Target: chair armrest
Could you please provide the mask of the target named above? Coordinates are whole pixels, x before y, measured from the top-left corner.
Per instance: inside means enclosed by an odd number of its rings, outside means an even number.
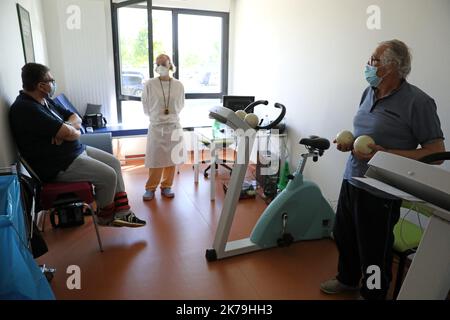
[[[82,134],[80,137],[80,142],[89,146],[102,150],[111,154],[113,154],[112,137],[111,132],[106,132],[108,133],[102,133]]]

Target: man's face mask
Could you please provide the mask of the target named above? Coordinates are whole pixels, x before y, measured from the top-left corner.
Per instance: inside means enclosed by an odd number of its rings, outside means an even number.
[[[45,83],[49,88],[50,86],[50,91],[46,92],[48,97],[48,98],[52,98],[54,95],[56,91],[56,82],[54,81],[48,81],[50,82],[45,82]]]
[[[365,77],[367,81],[371,87],[378,87],[382,80],[382,78],[378,76],[377,75],[378,68],[374,66],[368,65],[366,65],[365,70]]]
[[[161,65],[160,65],[156,67],[155,72],[159,74],[159,75],[164,77],[169,75],[169,68],[165,66]]]

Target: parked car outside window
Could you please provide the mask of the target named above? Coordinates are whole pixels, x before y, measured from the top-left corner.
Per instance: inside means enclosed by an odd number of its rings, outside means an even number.
[[[123,71],[121,77],[122,91],[122,95],[127,95],[132,96],[141,97],[144,87],[144,77],[142,73],[135,71]]]

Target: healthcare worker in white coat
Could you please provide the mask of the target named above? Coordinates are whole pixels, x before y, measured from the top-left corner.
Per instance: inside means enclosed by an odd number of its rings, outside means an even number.
[[[182,163],[182,157],[180,155],[183,143],[182,138],[182,130],[179,120],[179,114],[184,107],[185,97],[184,86],[179,80],[175,79],[170,75],[175,72],[175,68],[169,56],[165,54],[161,54],[156,58],[155,65],[155,72],[160,76],[151,79],[146,82],[142,96],[143,107],[145,114],[149,117],[150,121],[147,139],[147,143],[145,161],[145,167],[149,169],[149,177],[145,186],[145,192],[143,196],[143,201],[148,201],[152,200],[159,185],[160,185],[162,197],[173,198],[175,195],[171,188],[172,188],[176,167],[176,165]]]

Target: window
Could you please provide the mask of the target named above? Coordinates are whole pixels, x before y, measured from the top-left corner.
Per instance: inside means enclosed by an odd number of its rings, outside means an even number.
[[[222,34],[222,25],[220,17],[201,16],[190,14],[180,14],[178,20],[179,50],[179,62],[180,66],[179,79],[184,83],[185,87],[186,93],[221,93],[221,72],[222,50],[221,36]],[[208,33],[203,31],[208,29]]]
[[[119,122],[137,123],[146,121],[140,103],[145,81],[154,76],[154,58],[160,54],[165,53],[172,57],[174,64],[178,67],[174,77],[183,82],[186,94],[186,108],[199,108],[210,103],[216,104],[222,96],[227,94],[228,70],[228,33],[229,17],[228,13],[158,7],[152,7],[152,1],[133,0],[125,1],[112,0],[113,41],[114,47],[117,102],[118,106],[118,118]],[[190,98],[199,101],[189,103]]]
[[[160,54],[164,53],[170,55],[168,56],[173,57],[173,38],[172,25],[173,23],[171,10],[155,10],[155,8],[152,12],[153,26],[153,47],[154,57],[156,57]]]
[[[141,2],[133,5],[117,8],[117,14],[118,44],[117,50],[118,52],[120,76],[119,82],[120,86],[116,89],[119,93],[119,97],[140,97],[142,94],[144,81],[149,77],[149,63],[148,36],[147,2]]]

